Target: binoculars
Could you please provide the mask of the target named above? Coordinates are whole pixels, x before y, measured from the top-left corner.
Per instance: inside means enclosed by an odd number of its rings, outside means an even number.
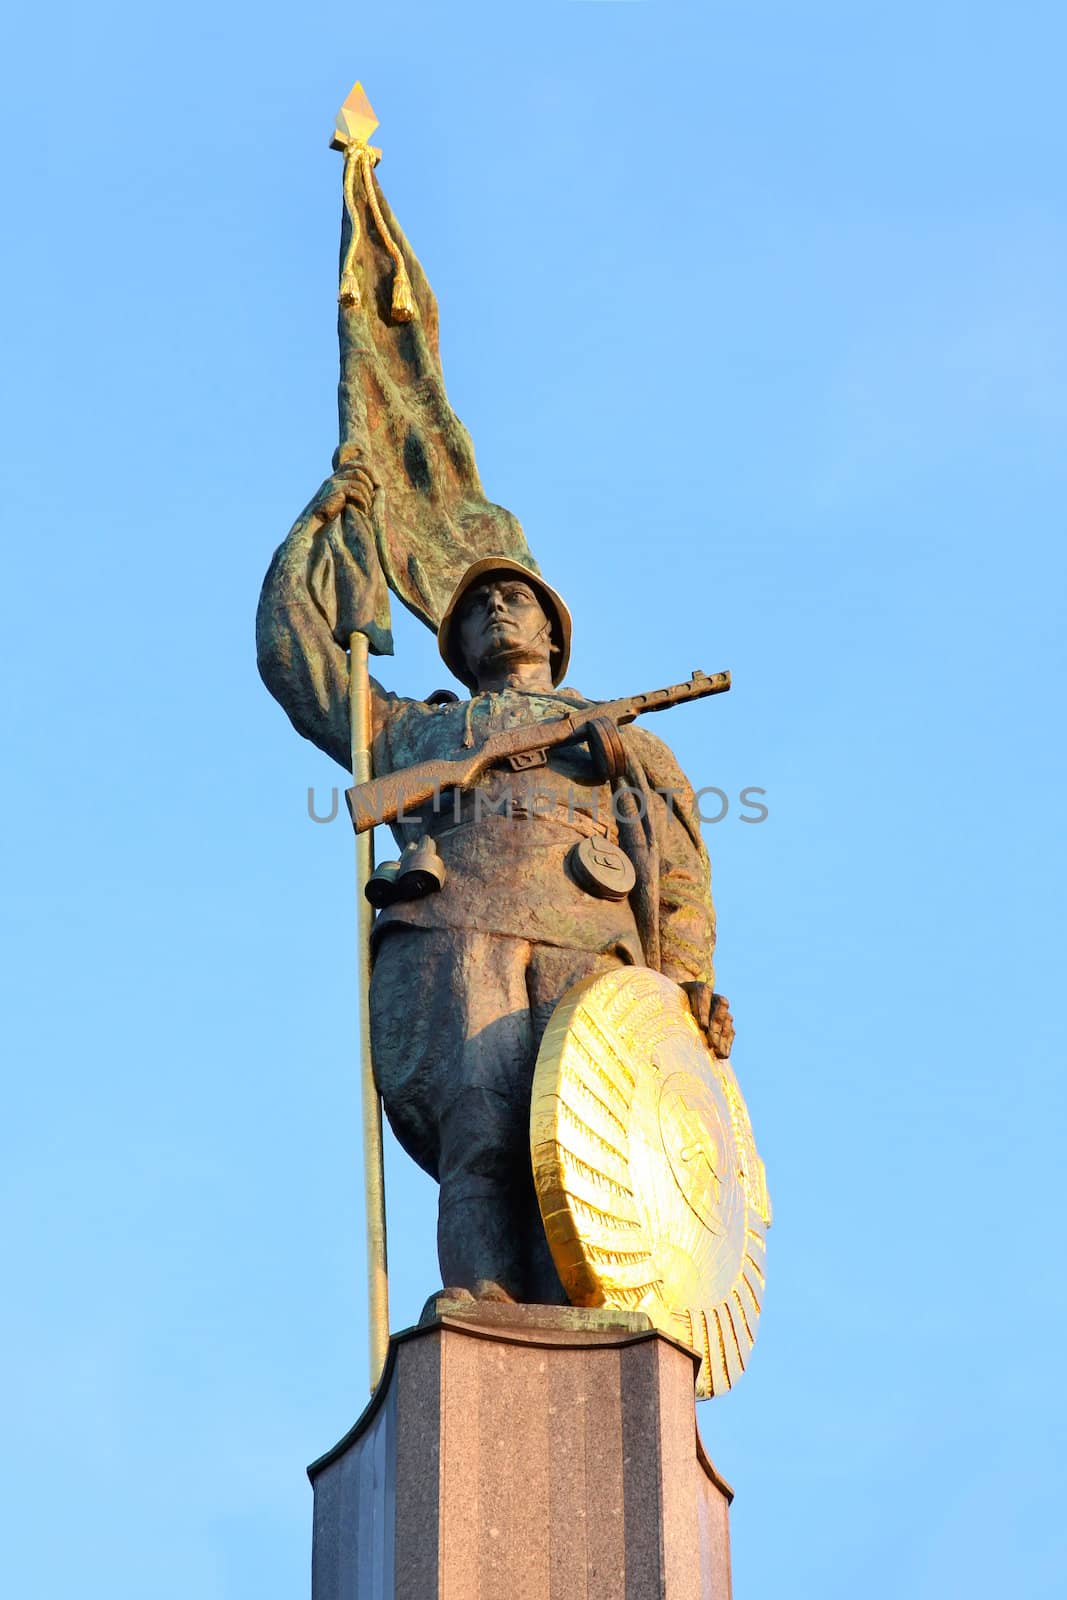
[[[446,869],[433,838],[425,836],[408,844],[399,859],[382,862],[377,866],[365,885],[365,897],[377,911],[395,903],[419,899],[440,890],[446,878]]]

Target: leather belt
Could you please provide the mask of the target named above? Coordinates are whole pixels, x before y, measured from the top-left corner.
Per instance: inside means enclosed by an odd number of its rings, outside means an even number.
[[[436,840],[459,830],[492,818],[520,823],[542,821],[547,821],[561,825],[586,838],[603,838],[618,844],[618,831],[614,820],[602,819],[568,805],[557,803],[551,806],[528,807],[520,800],[513,800],[509,811],[485,805],[479,812],[472,809],[470,814],[439,829],[429,825],[426,830]]]

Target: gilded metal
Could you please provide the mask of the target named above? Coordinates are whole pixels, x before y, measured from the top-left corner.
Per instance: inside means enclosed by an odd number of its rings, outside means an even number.
[[[731,1065],[710,1053],[679,986],[655,971],[633,967],[613,970],[578,983],[557,1006],[542,1043],[534,1075],[530,1122],[533,1169],[541,1212],[556,1268],[573,1304],[645,1311],[655,1325],[701,1354],[697,1397],[710,1398],[737,1383],[755,1339],[764,1292],[766,1231],[772,1221],[764,1168],[757,1153],[745,1103]]]
[[[343,150],[354,142],[368,144],[371,137],[379,125],[379,121],[364,90],[361,82],[357,80],[337,113],[334,134],[330,144],[332,148]]]
[[[344,151],[343,192],[350,233],[341,268],[338,298],[343,306],[359,310],[363,304],[356,272],[361,231],[356,189],[357,175],[360,179],[379,236],[393,263],[394,272],[390,313],[394,322],[405,323],[414,320],[418,314],[407,267],[402,251],[393,238],[383,214],[374,183],[373,171],[382,153],[366,142],[379,124],[361,84],[357,82],[337,114],[331,147]]]
[[[365,891],[373,875],[373,834],[356,837],[356,895],[359,973],[359,1030],[368,1303],[370,1388],[374,1391],[383,1370],[389,1342],[388,1280],[381,1100],[373,1076],[369,1009],[371,933],[374,911]],[[370,781],[372,724],[368,664],[368,642],[365,634],[352,633],[349,644],[349,710],[352,772],[357,782]]]
[[[356,147],[355,156],[358,160],[368,204],[380,238],[393,262],[394,272],[391,301],[391,315],[394,322],[407,323],[417,319],[418,312],[404,256],[393,238],[385,219],[378,196],[372,171],[380,154],[365,144]],[[346,156],[350,165],[352,160]]]

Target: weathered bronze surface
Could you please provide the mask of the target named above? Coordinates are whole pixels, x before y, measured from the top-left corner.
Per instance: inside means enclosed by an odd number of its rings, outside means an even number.
[[[601,708],[552,683],[551,629],[534,587],[507,571],[479,578],[460,617],[459,634],[478,693],[470,700],[431,704],[392,695],[370,681],[373,770],[398,776],[428,765],[439,778],[487,748],[501,754],[547,746],[546,760],[532,772],[492,764],[473,793],[446,786],[407,806],[392,828],[399,844],[432,839],[444,869],[438,892],[385,905],[374,922],[370,1011],[374,1071],[390,1121],[404,1148],[441,1183],[438,1241],[444,1283],[490,1298],[561,1303],[564,1295],[538,1214],[527,1144],[531,1081],[539,1042],[560,999],[580,978],[642,965],[669,975],[680,1007],[683,983],[714,1047],[726,1054],[733,1028],[725,1002],[713,998],[711,955],[715,934],[707,865],[691,788],[661,740],[628,725],[619,732],[626,758],[626,785],[612,784],[588,746],[574,736]],[[591,894],[568,864],[576,843],[595,838],[622,851],[634,874],[634,892],[619,900]],[[724,681],[705,680],[609,707],[621,719],[639,709],[711,692]]]
[[[659,974],[637,967],[611,972],[579,983],[558,1006],[541,1045],[533,1083],[530,1130],[535,1184],[553,1259],[572,1303],[643,1311],[659,1327],[702,1355],[697,1394],[710,1397],[737,1382],[755,1340],[765,1280],[765,1237],[771,1218],[763,1163],[758,1157],[745,1104],[730,1064],[710,1053],[679,988]]]
[[[734,1028],[727,1001],[714,991],[715,920],[694,792],[664,742],[631,723],[637,715],[728,689],[729,674],[699,675],[674,688],[598,705],[564,683],[572,623],[563,598],[540,577],[515,518],[484,498],[468,437],[449,407],[438,360],[436,304],[424,275],[377,186],[372,113],[360,89],[343,108],[334,141],[346,154],[339,325],[341,442],[332,471],[280,547],[265,579],[256,626],[260,673],[299,731],[355,773],[350,803],[358,837],[362,951],[372,969],[364,1013],[376,1086],[399,1142],[440,1184],[438,1247],[445,1293],[484,1301],[623,1305],[648,1296],[648,1314],[701,1351],[709,1392],[734,1382],[756,1324],[758,1231],[769,1219],[755,1198],[756,1153],[747,1146],[743,1178],[727,1166],[718,1114],[726,1103],[735,1133],[748,1121],[728,1064]],[[529,1151],[531,1085],[545,1032],[563,1063],[574,987],[593,981],[620,995],[642,982],[666,1048],[680,1053],[663,1088],[664,1059],[623,1032],[597,1071],[632,1076],[632,1172],[599,1176],[629,1192],[639,1230],[642,1266],[632,1274],[593,1271],[603,1234],[587,1234],[562,1143],[539,1138],[538,1183],[563,1197],[545,1234]],[[366,673],[367,652],[391,653],[388,590],[437,631],[441,653],[469,697],[438,690],[424,699],[392,694]],[[375,1377],[385,1348],[385,1248],[375,1096],[364,1108]],[[384,817],[402,854],[374,873],[369,830]],[[750,1278],[722,1277],[735,1257],[739,1206],[751,1224]],[[647,1182],[651,1132],[655,1103],[665,1168]],[[715,1141],[715,1193],[690,1181]],[[670,1130],[689,1117],[681,1147]]]
[[[580,887],[596,897],[617,901],[625,900],[636,886],[636,872],[632,862],[618,846],[606,838],[588,837],[580,840],[573,846],[566,859],[568,870]]]
[[[372,170],[381,153],[366,143],[378,122],[359,83],[338,114],[332,144],[345,152],[345,206],[341,233],[342,289],[338,311],[340,440],[333,464],[363,478],[367,502],[355,516],[348,501],[353,478],[331,477],[300,515],[275,555],[263,587],[256,621],[260,671],[299,731],[345,763],[331,719],[322,720],[326,702],[345,702],[348,688],[347,647],[352,630],[365,634],[372,654],[393,654],[389,590],[434,630],[459,579],[479,557],[504,555],[536,573],[537,567],[517,518],[484,494],[469,434],[449,404],[440,357],[437,299]],[[396,295],[400,275],[411,309],[397,316]],[[290,652],[292,637],[299,636],[305,648]]]
[[[553,717],[517,724],[488,736],[471,752],[458,758],[440,757],[397,769],[347,791],[348,806],[356,832],[405,817],[447,789],[462,793],[471,789],[495,767],[507,763],[517,772],[545,765],[540,756],[549,749],[579,743],[588,744],[596,767],[603,768],[602,750],[608,728],[614,734],[619,724],[632,722],[640,715],[726,691],[730,689],[730,674],[724,671],[709,676],[697,670],[686,683],[597,705],[594,716],[563,710]],[[625,746],[619,741],[620,762],[617,776],[625,776]]]

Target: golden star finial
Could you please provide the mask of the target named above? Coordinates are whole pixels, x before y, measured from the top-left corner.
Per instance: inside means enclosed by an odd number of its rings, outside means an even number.
[[[331,140],[331,148],[343,150],[354,142],[365,146],[380,122],[376,116],[361,83],[357,81],[343,103],[337,114],[334,134]]]

